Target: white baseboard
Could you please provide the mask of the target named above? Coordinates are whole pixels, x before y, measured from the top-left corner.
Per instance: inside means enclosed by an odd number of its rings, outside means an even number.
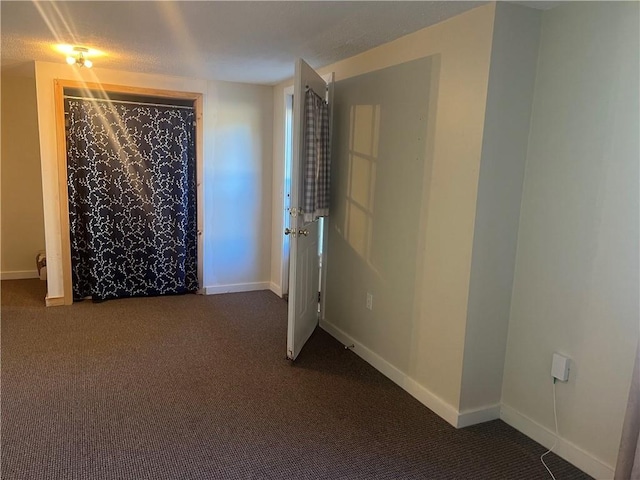
[[[495,405],[485,408],[461,413],[454,407],[442,399],[374,352],[355,340],[336,326],[325,320],[320,320],[320,327],[326,331],[344,345],[354,345],[353,351],[379,371],[410,394],[424,405],[456,428],[460,428],[499,418],[499,406]]]
[[[271,282],[255,282],[251,283],[232,284],[212,286],[204,287],[204,294],[207,295],[217,294],[232,293],[253,291],[262,290],[270,290]]]
[[[462,428],[473,425],[499,419],[501,406],[497,404],[494,405],[483,407],[476,409],[464,411],[458,414],[458,422],[457,427]]]
[[[281,286],[274,283],[275,282],[270,282],[269,287],[270,290],[275,294],[280,297],[282,297],[282,290]]]
[[[27,270],[23,271],[13,271],[1,272],[0,277],[1,280],[11,280],[26,279],[39,278],[38,271],[36,270]]]
[[[461,412],[431,392],[426,388],[374,352],[355,340],[339,328],[325,320],[320,320],[320,327],[344,345],[354,345],[352,350],[359,356],[434,412],[457,429],[499,418],[511,426],[547,448],[552,447],[555,437],[553,432],[515,410],[507,405],[492,405],[478,409]],[[615,469],[569,441],[559,438],[554,452],[578,468],[597,479],[612,479]]]
[[[553,452],[575,466],[596,479],[612,479],[614,475],[614,468],[595,457],[569,441],[559,437],[558,442]],[[554,442],[555,436],[553,432],[510,406],[503,404],[501,406],[500,418],[506,423],[547,448],[551,448]]]
[[[400,372],[404,378],[399,382],[390,377],[397,384],[424,405],[446,421],[454,427],[458,428],[458,411],[451,405],[433,393],[416,381],[405,374]],[[363,355],[359,355],[364,359],[368,361]],[[385,372],[378,368],[383,374]],[[377,368],[375,364],[370,363]]]

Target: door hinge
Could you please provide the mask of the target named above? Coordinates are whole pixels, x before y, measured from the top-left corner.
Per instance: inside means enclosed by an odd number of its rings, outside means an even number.
[[[321,292],[318,292],[318,301],[320,304],[321,300]]]

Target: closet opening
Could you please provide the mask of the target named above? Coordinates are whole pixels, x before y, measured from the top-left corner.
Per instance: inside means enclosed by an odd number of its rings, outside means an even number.
[[[60,194],[60,219],[63,262],[64,304],[90,297],[95,301],[119,298],[202,292],[202,95],[197,93],[168,91],[62,81],[55,82]]]

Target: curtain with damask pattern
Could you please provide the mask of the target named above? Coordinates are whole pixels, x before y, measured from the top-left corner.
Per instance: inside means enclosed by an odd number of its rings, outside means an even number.
[[[69,213],[74,300],[89,297],[99,301],[113,298],[185,293],[198,290],[194,111],[190,108],[71,98],[66,100]]]

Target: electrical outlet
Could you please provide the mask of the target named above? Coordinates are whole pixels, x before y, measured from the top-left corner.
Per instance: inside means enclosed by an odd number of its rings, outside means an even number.
[[[552,364],[551,375],[556,379],[563,382],[567,381],[569,376],[570,362],[569,358],[557,353],[554,353],[552,359]]]
[[[367,292],[366,303],[366,307],[368,310],[372,310],[373,302],[373,296],[372,294]]]

